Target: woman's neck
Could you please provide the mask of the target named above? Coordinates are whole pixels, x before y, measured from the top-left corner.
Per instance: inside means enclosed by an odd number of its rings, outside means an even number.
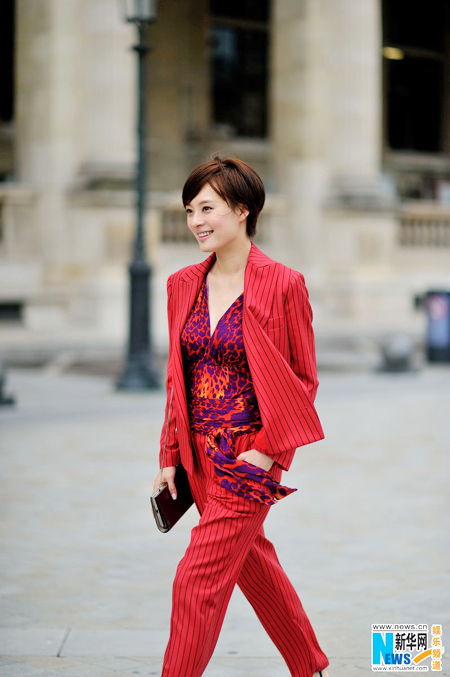
[[[216,259],[210,272],[214,275],[233,277],[245,271],[246,266],[251,247],[251,241],[247,238],[243,243],[236,247],[231,251],[220,251],[216,252]]]

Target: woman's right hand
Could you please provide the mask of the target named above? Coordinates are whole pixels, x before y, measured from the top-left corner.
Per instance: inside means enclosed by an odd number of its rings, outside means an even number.
[[[162,483],[167,483],[171,495],[173,500],[176,500],[177,494],[175,483],[176,466],[170,466],[163,469],[162,478]],[[160,474],[160,470],[156,479],[153,486],[153,493],[155,493],[159,486]]]

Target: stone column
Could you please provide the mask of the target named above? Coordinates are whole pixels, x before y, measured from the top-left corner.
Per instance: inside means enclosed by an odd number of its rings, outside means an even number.
[[[394,197],[383,182],[381,173],[382,83],[382,51],[381,0],[326,0],[326,11],[328,24],[327,65],[329,80],[329,161],[330,177],[323,215],[324,255],[328,281],[327,290],[327,317],[338,315],[356,318],[367,326],[406,317],[409,300],[403,290],[399,295],[395,279],[395,261],[397,226],[394,209]]]
[[[17,0],[16,148],[17,179],[40,189],[41,254],[45,260],[62,262],[71,258],[70,246],[65,243],[65,232],[68,228],[64,194],[74,183],[84,166],[108,167],[127,166],[130,173],[134,154],[134,57],[126,52],[133,43],[132,28],[123,24],[118,5],[107,0]]]
[[[43,263],[55,262],[64,258],[64,222],[62,190],[75,173],[78,163],[78,146],[79,105],[78,101],[80,52],[79,47],[79,14],[76,0],[69,0],[63,3],[53,0],[37,0],[31,3],[26,0],[18,0],[16,18],[17,25],[16,116],[16,164],[18,180],[38,189],[37,214],[39,251],[36,257]]]
[[[286,199],[286,216],[275,239],[279,246],[279,258],[289,264],[304,271],[310,284],[319,283],[321,275],[320,250],[321,207],[326,183],[327,124],[326,109],[326,84],[324,68],[324,0],[275,0],[273,8],[272,41],[272,134],[274,145],[274,156],[276,188]]]
[[[375,206],[383,199],[380,179],[382,107],[381,11],[380,0],[326,0],[326,10],[329,29],[329,39],[326,44],[329,79],[330,142],[331,195],[336,200],[368,207]]]
[[[16,179],[36,189],[37,200],[33,216],[37,243],[35,257],[40,266],[42,283],[26,301],[29,326],[38,326],[38,316],[55,318],[40,322],[44,328],[69,326],[82,292],[100,299],[97,287],[106,267],[105,220],[98,209],[93,215],[79,216],[68,198],[74,185],[93,176],[115,178],[118,172],[131,178],[135,149],[135,57],[130,48],[134,41],[133,28],[123,22],[119,3],[102,0],[18,0],[16,7],[17,42],[16,47]],[[121,284],[125,271],[121,269],[118,274]]]
[[[137,39],[134,25],[124,24],[120,11],[120,3],[109,0],[82,0],[82,21],[83,33],[81,47],[82,68],[79,81],[82,126],[79,131],[82,148],[82,162],[92,166],[104,167],[114,173],[114,169],[132,170],[135,160],[135,129],[136,125],[135,114],[137,80],[136,75],[136,55],[132,48],[136,43]]]

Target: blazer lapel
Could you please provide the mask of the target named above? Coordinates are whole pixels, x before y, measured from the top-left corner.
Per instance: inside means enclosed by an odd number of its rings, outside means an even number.
[[[249,311],[261,326],[265,325],[271,313],[276,286],[274,282],[276,267],[273,261],[256,247],[252,242],[250,251],[245,271],[244,288],[244,314]],[[214,251],[207,259],[199,264],[186,268],[180,276],[180,287],[177,296],[176,321],[174,329],[175,340],[173,346],[178,364],[182,366],[182,360],[180,338],[184,326],[197,297],[205,277],[214,263],[216,257]]]
[[[270,315],[275,289],[273,282],[276,267],[275,263],[252,243],[245,271],[244,290],[244,305],[254,316],[263,327]],[[177,323],[175,335],[179,338],[202,285],[205,277],[214,263],[216,256],[214,252],[206,259],[199,264],[186,268],[180,276],[180,281],[185,284],[180,290],[181,294],[178,295],[179,303],[176,310]]]
[[[247,311],[252,314],[254,318],[261,327],[265,326],[272,312],[273,300],[276,288],[274,283],[274,279],[276,272],[276,267],[275,263],[252,243],[251,248],[245,272],[244,293],[244,317]]]
[[[177,427],[179,440],[184,442],[179,448],[190,449],[189,417],[183,370],[183,363],[180,337],[187,319],[197,297],[206,275],[215,259],[214,253],[198,265],[190,266],[184,270],[180,276],[178,287],[174,296],[176,302],[172,349],[173,353],[173,370],[177,377],[173,379],[174,389],[174,398],[178,405]],[[193,473],[193,461],[192,454],[188,453],[182,459],[187,471]]]
[[[197,297],[205,277],[209,271],[216,257],[214,252],[207,259],[199,264],[186,268],[180,277],[180,283],[182,286],[180,290],[180,304],[177,309],[178,325],[176,335],[180,338],[184,326]]]

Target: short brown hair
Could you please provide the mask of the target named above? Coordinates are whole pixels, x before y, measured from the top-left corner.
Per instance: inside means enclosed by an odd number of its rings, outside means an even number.
[[[237,158],[225,159],[216,156],[211,161],[205,162],[192,171],[183,187],[182,200],[185,207],[190,204],[207,182],[234,211],[238,206],[242,206],[249,211],[246,226],[248,237],[255,235],[258,216],[264,206],[265,198],[264,186],[260,177],[249,165]]]

